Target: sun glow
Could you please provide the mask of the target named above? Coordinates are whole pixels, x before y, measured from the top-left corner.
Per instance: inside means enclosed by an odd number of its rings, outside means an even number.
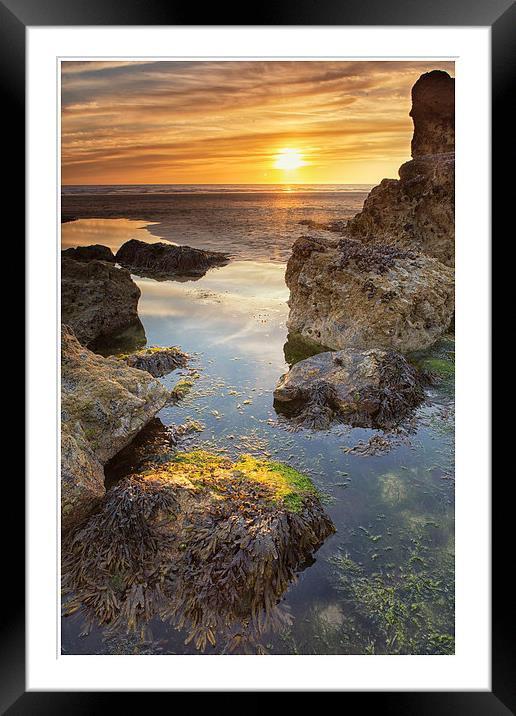
[[[299,150],[291,148],[285,148],[280,150],[276,156],[274,167],[278,169],[289,170],[295,170],[305,165],[306,163],[303,159],[302,153]]]

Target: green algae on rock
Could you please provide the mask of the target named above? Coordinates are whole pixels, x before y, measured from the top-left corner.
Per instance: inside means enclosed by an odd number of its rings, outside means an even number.
[[[103,465],[126,445],[154,416],[165,404],[168,398],[168,390],[147,373],[128,367],[125,363],[114,358],[105,358],[90,351],[79,343],[71,329],[63,324],[61,348],[61,497],[62,529],[66,530],[88,514],[104,493],[104,478]]]
[[[97,513],[83,526],[67,539],[63,555],[63,588],[70,595],[65,608],[69,612],[82,608],[88,618],[115,629],[144,627],[150,618],[157,617],[187,631],[187,643],[191,641],[201,651],[221,639],[228,651],[264,651],[259,638],[271,629],[285,625],[289,618],[277,603],[304,563],[334,530],[333,524],[323,511],[316,490],[309,479],[288,466],[244,455],[235,461],[200,450],[178,453],[168,464],[156,466],[144,473],[126,478],[107,493]]]
[[[283,347],[285,361],[290,367],[299,362],[315,355],[330,350],[329,348],[321,345],[310,339],[305,337],[298,333],[288,333],[286,341]]]
[[[418,533],[414,531],[405,562],[396,569],[380,568],[371,574],[367,574],[362,566],[342,552],[333,557],[332,562],[335,568],[336,586],[343,594],[350,609],[347,628],[355,624],[355,634],[361,634],[364,640],[363,652],[373,654],[453,654],[455,649],[453,580],[454,576],[454,554],[444,549],[429,549],[423,538],[424,528],[420,528]]]
[[[452,394],[454,390],[455,372],[455,343],[454,336],[450,334],[446,334],[433,346],[425,351],[416,352],[410,355],[411,362],[419,368],[431,384],[435,385],[440,392],[446,396]]]
[[[171,391],[170,398],[172,403],[177,402],[185,398],[190,391],[193,385],[193,381],[188,379],[180,379],[174,386]]]

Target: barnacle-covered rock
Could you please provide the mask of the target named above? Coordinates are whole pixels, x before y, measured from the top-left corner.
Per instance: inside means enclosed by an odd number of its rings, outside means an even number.
[[[235,461],[202,451],[178,453],[169,463],[126,478],[107,493],[98,511],[84,526],[69,537],[64,551],[63,568],[64,590],[74,596],[67,602],[67,610],[82,608],[89,619],[113,627],[136,628],[156,616],[188,631],[187,641],[202,651],[208,644],[229,650],[262,649],[260,638],[265,632],[288,619],[277,603],[302,565],[335,529],[322,509],[316,490],[309,479],[288,466],[244,455]]]
[[[297,363],[281,378],[274,392],[274,406],[277,412],[288,416],[294,424],[319,429],[327,429],[334,420],[344,422],[354,427],[369,427],[387,429],[395,427],[422,401],[424,396],[422,376],[403,356],[392,351],[371,350],[361,351],[348,349],[336,352],[321,353]]]
[[[454,311],[454,271],[433,258],[391,245],[370,246],[346,237],[338,242],[319,238],[301,237],[294,245],[286,270],[286,281],[290,290],[288,326],[290,331],[332,349],[359,348],[377,348],[405,353],[423,349],[433,344],[449,327]]]
[[[175,346],[170,347],[150,346],[129,354],[119,354],[118,357],[131,367],[146,371],[155,377],[159,377],[167,374],[180,367],[185,367],[189,356]]]
[[[167,401],[170,392],[147,373],[129,367],[122,361],[115,358],[105,358],[90,351],[79,343],[71,329],[63,324],[62,329],[61,356],[61,500],[62,530],[67,530],[87,515],[95,506],[104,493],[104,478],[103,465],[129,442]]]
[[[383,179],[379,185],[373,188],[364,203],[363,210],[347,222],[346,233],[351,237],[372,244],[390,243],[406,249],[411,249],[436,258],[448,266],[454,266],[455,250],[454,232],[455,192],[455,156],[452,152],[421,157],[405,163],[399,169],[399,179]]]
[[[449,327],[454,312],[454,81],[446,72],[436,71],[423,75],[413,86],[411,115],[414,121],[412,159],[399,168],[399,179],[385,179],[370,192],[361,211],[341,228],[342,239],[303,236],[295,243],[287,266],[286,281],[290,290],[288,327],[290,331],[334,349],[351,347],[393,349],[404,353],[423,349],[433,344]]]

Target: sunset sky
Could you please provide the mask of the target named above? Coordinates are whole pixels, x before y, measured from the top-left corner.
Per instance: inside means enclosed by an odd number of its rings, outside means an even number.
[[[336,61],[285,61],[279,62],[185,61],[111,62],[62,62],[62,184],[355,183],[377,184],[383,177],[396,177],[399,165],[410,157],[412,122],[409,116],[411,87],[422,72],[441,68],[453,75],[454,62]]]

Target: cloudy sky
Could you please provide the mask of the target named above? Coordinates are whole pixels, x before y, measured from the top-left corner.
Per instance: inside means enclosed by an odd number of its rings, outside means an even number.
[[[62,62],[62,184],[245,183],[376,183],[383,177],[397,177],[397,167],[409,158],[412,123],[409,117],[411,87],[422,72],[441,68],[453,75],[453,62],[312,61],[252,62],[216,61],[100,62]]]

